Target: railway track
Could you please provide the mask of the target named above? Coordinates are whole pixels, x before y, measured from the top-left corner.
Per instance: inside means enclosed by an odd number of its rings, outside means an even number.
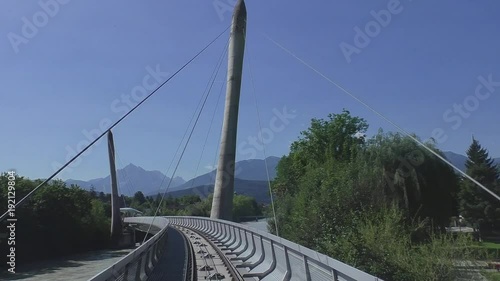
[[[244,281],[244,280],[223,252],[219,250],[215,244],[208,238],[198,232],[188,228],[177,226],[173,226],[185,237],[187,248],[187,255],[188,259],[186,271],[186,280],[192,281],[211,280]]]

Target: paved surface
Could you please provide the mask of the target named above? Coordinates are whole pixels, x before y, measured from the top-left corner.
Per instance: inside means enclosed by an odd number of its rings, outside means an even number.
[[[133,249],[125,249],[127,250],[99,251],[83,254],[71,256],[65,259],[52,260],[34,263],[27,265],[16,265],[16,274],[11,274],[4,272],[0,273],[0,280],[12,280],[35,281],[82,281],[87,280],[116,262]]]
[[[154,268],[151,275],[148,280],[155,281],[176,281],[185,279],[185,269],[187,265],[186,258],[186,243],[180,232],[170,226],[167,230],[168,239],[165,245],[166,248],[159,260],[157,265]]]
[[[240,223],[242,224],[262,231],[269,232],[267,228],[267,219],[263,219],[256,221],[246,222]]]
[[[473,269],[470,270],[463,270],[460,275],[461,276],[454,280],[458,281],[487,281],[489,280],[480,273],[481,270]]]
[[[449,227],[445,229],[450,232],[460,232],[469,233],[473,233],[475,232],[473,228],[467,227]]]

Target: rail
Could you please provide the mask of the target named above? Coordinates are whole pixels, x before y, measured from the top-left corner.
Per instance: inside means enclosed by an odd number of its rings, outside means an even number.
[[[135,280],[140,281],[146,280],[163,252],[167,236],[166,232],[169,222],[166,218],[158,217],[130,217],[123,220],[127,223],[134,224],[155,235],[150,239],[120,260],[111,266],[94,276],[89,281]],[[151,230],[149,227],[151,223]]]
[[[172,225],[176,225],[195,230],[217,242],[220,249],[225,251],[229,255],[234,255],[231,259],[238,268],[247,269],[242,277],[249,278],[253,277],[261,280],[295,280],[318,281],[323,280],[346,281],[382,281],[382,280],[339,261],[287,240],[237,223],[200,217],[166,217]]]
[[[383,281],[378,278],[339,261],[287,240],[265,232],[240,224],[227,221],[198,217],[134,217],[125,219],[126,222],[146,229],[153,221],[152,228],[147,230],[155,235],[142,245],[113,265],[95,276],[88,280],[95,281],[128,280],[146,280],[154,267],[163,251],[165,242],[167,238],[166,231],[168,225],[175,225],[195,231],[212,240],[219,250],[226,255],[240,272],[244,278],[260,280],[281,280],[320,281],[324,280],[343,281]]]

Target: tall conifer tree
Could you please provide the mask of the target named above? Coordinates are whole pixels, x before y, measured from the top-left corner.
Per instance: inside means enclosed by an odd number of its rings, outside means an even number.
[[[464,178],[461,184],[461,188],[459,196],[461,213],[469,221],[478,225],[484,230],[491,230],[495,223],[500,221],[500,201],[468,179]],[[472,143],[467,152],[466,173],[489,189],[497,194],[500,194],[499,181],[499,173],[491,158],[489,156],[487,150],[482,147],[477,140],[473,138]]]

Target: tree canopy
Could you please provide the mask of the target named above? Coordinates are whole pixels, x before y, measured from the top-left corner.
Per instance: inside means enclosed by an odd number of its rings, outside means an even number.
[[[499,227],[500,215],[500,202],[467,178],[464,178],[461,183],[459,196],[460,204],[460,210],[463,217],[485,230],[491,230],[496,227]],[[487,150],[482,147],[476,139],[473,139],[467,153],[468,158],[466,162],[466,173],[492,191],[500,195],[499,171],[488,154]]]
[[[350,264],[387,280],[446,280],[454,269],[449,255],[456,255],[460,248],[454,247],[448,235],[436,237],[434,233],[442,233],[457,210],[456,196],[460,179],[448,165],[430,153],[428,149],[443,155],[432,142],[426,143],[425,149],[409,137],[398,133],[385,133],[381,130],[372,138],[367,139],[365,135],[369,124],[362,118],[351,116],[349,111],[345,110],[339,114],[330,114],[326,120],[313,119],[309,128],[292,144],[289,154],[283,157],[277,166],[277,176],[272,185],[272,190],[275,195],[276,221],[270,220],[269,230],[274,232],[276,222],[281,236]],[[408,251],[422,243],[426,243],[417,251]],[[451,246],[437,251],[438,240],[441,246]],[[420,271],[414,268],[417,264],[426,269]]]
[[[64,182],[57,180],[51,182],[39,190],[23,205],[15,209],[18,220],[16,224],[16,253],[20,262],[27,262],[41,259],[52,258],[74,253],[104,248],[109,245],[110,217],[106,216],[104,203],[97,198],[95,194],[81,189],[76,186],[66,187]],[[41,180],[30,180],[18,175],[15,182],[16,198],[21,198],[38,185]],[[3,173],[0,177],[0,202],[7,202],[8,177]],[[8,243],[0,243],[2,251],[7,252]],[[1,213],[5,212],[7,204],[2,204]]]

